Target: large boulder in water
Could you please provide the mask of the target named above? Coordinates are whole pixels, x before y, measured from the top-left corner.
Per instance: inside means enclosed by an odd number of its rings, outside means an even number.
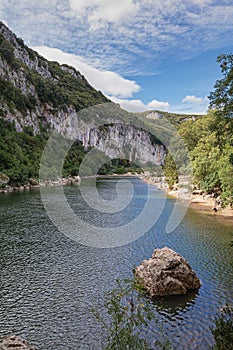
[[[2,336],[4,337],[0,337],[0,350],[8,350],[12,349],[17,350],[37,350],[34,346],[30,345],[27,341],[23,340],[21,337],[15,336]]]
[[[171,295],[186,294],[188,290],[196,289],[200,287],[201,283],[199,279],[191,268],[188,263],[185,259],[170,248],[165,247],[161,249],[155,249],[151,259],[142,261],[142,264],[135,269],[135,277],[142,285],[146,289],[150,296],[162,296]]]

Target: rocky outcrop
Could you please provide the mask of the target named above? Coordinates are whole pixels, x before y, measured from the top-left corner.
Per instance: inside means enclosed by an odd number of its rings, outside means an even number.
[[[150,161],[153,164],[159,165],[163,164],[166,154],[166,148],[159,142],[155,143],[151,141],[151,135],[141,128],[135,127],[134,125],[119,123],[117,123],[112,123],[96,129],[88,129],[83,133],[81,137],[84,147],[93,146],[104,153],[111,158],[118,158],[122,157],[134,162],[138,160],[140,164],[145,164]]]
[[[37,350],[36,348],[20,337],[16,336],[3,336],[5,337],[0,337],[0,350],[8,350],[12,349],[17,350]]]
[[[135,269],[135,276],[138,281],[142,284],[151,297],[156,296],[176,295],[181,294],[186,294],[188,290],[198,289],[201,285],[200,281],[185,259],[170,248],[165,247],[161,249],[155,249],[153,253],[152,258],[148,260],[144,260],[140,266]]]
[[[10,181],[10,178],[4,174],[1,174],[0,172],[0,186],[5,185]]]
[[[135,119],[116,105],[106,107],[110,101],[98,91],[91,87],[84,77],[72,67],[51,63],[26,46],[21,39],[17,38],[4,24],[0,22],[0,81],[12,84],[11,88],[15,88],[20,97],[13,103],[9,103],[6,95],[0,96],[0,116],[13,123],[19,133],[29,126],[35,135],[41,132],[54,130],[68,139],[82,141],[85,148],[93,146],[111,158],[125,158],[135,162],[139,160],[139,164],[145,164],[149,162],[155,165],[162,165],[166,154],[165,147],[149,133],[144,130],[141,124],[135,123]],[[67,88],[72,96],[71,100],[69,93],[63,93]],[[92,112],[88,107],[95,106]],[[24,107],[20,106],[25,102]],[[64,89],[59,88],[64,85]],[[21,104],[16,101],[20,100]]]

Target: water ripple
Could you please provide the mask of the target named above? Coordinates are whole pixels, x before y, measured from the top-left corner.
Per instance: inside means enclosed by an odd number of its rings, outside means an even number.
[[[206,350],[213,342],[210,328],[213,324],[214,317],[222,305],[233,300],[233,284],[232,249],[228,244],[231,239],[231,228],[218,225],[213,217],[204,216],[189,209],[184,220],[174,232],[169,234],[164,233],[168,217],[173,205],[173,200],[167,200],[166,209],[155,226],[140,239],[124,247],[112,249],[95,249],[77,244],[58,232],[49,220],[43,208],[38,191],[23,193],[13,193],[6,196],[1,196],[0,209],[1,224],[0,229],[0,265],[1,269],[0,284],[0,335],[15,333],[26,338],[41,349],[51,350],[102,349],[105,336],[99,324],[90,311],[94,305],[99,311],[103,310],[104,294],[115,286],[115,279],[132,276],[132,269],[143,260],[150,257],[156,247],[168,246],[185,257],[202,281],[202,286],[198,292],[192,292],[183,297],[159,298],[152,300],[160,321],[164,326],[165,332],[170,338],[176,350]],[[130,220],[138,214],[143,206],[145,194],[145,184],[134,178],[136,188],[135,197],[125,212],[118,213],[111,223],[110,216],[100,218],[95,211],[90,212],[78,198],[77,188],[68,187],[65,189],[67,197],[74,209],[88,215],[90,220],[95,220],[102,226],[104,222],[110,224]],[[114,190],[117,180],[105,181],[101,179],[99,191],[107,198]],[[157,331],[151,327],[147,334],[148,339],[154,340]]]

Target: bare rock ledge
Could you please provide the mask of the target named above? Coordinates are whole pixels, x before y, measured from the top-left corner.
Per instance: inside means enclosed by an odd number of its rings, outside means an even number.
[[[188,290],[198,289],[201,285],[200,280],[184,258],[168,247],[165,247],[161,249],[155,249],[151,259],[142,261],[142,264],[135,269],[135,277],[144,287],[151,297],[156,296],[162,296],[173,295],[186,294]]]
[[[0,350],[8,350],[12,349],[17,350],[37,350],[34,346],[30,345],[27,341],[23,340],[21,337],[15,336],[2,336],[4,337],[0,337]]]

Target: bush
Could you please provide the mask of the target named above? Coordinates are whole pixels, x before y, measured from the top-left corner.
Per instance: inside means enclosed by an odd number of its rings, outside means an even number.
[[[121,281],[117,280],[117,288],[113,290],[107,295],[105,305],[104,305],[109,318],[105,319],[97,310],[92,310],[94,314],[106,330],[107,335],[106,346],[102,349],[109,350],[128,350],[126,349],[136,350],[171,349],[170,341],[165,338],[162,330],[158,333],[163,340],[157,339],[154,343],[151,347],[143,334],[145,329],[154,322],[158,330],[158,323],[153,306],[150,303],[143,293],[142,288],[135,281],[127,280]]]
[[[223,309],[221,313],[215,320],[215,328],[211,329],[212,333],[214,337],[215,343],[214,347],[211,349],[218,350],[233,350],[233,308],[226,305]]]

